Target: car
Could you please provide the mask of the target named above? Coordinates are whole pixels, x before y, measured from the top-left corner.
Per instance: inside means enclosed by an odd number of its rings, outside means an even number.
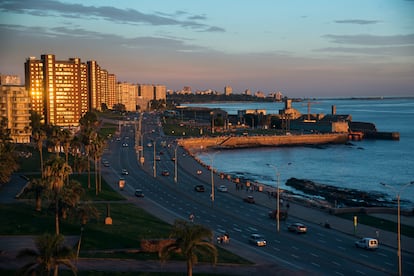
[[[155,158],[156,161],[160,161],[161,159],[161,157],[157,155]]]
[[[251,234],[249,238],[249,243],[253,244],[260,247],[262,246],[266,246],[266,241],[262,235],[255,233],[253,234]]]
[[[304,224],[300,223],[293,223],[288,226],[288,230],[291,232],[295,232],[299,234],[301,233],[305,233],[307,232],[307,228]]]
[[[136,197],[144,197],[144,194],[142,190],[140,189],[136,189],[134,194],[135,194]]]
[[[123,143],[122,146],[124,147],[128,147],[128,144],[127,143]]]
[[[377,239],[365,237],[355,242],[355,246],[358,248],[362,248],[367,249],[374,250],[378,248],[378,241]]]
[[[201,175],[202,173],[202,171],[201,170],[197,170],[196,174],[197,172],[197,175]]]
[[[200,192],[204,192],[205,190],[204,185],[199,184],[201,185],[197,185],[194,187],[195,191]]]
[[[127,170],[128,169],[122,169],[122,175],[128,175],[129,174]]]
[[[248,203],[253,204],[255,203],[254,197],[253,196],[249,196],[245,198],[243,198],[243,201]]]
[[[111,166],[109,165],[109,161],[105,160],[104,162],[103,160],[103,164],[106,168],[107,167]]]
[[[152,147],[152,143],[147,143],[147,147]]]
[[[164,176],[169,176],[170,174],[168,170],[163,170],[161,174]]]
[[[220,185],[217,189],[218,191],[223,192],[228,192],[228,188],[224,185]]]

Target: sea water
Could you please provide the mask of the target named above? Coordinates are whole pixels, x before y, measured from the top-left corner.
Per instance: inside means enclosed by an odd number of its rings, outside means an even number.
[[[332,106],[336,105],[336,114],[348,114],[352,116],[352,121],[375,123],[378,131],[400,132],[400,140],[370,140],[354,141],[346,145],[327,145],[315,147],[309,146],[291,147],[251,148],[247,149],[223,150],[215,154],[211,152],[198,153],[198,158],[210,166],[213,160],[213,167],[222,172],[272,186],[276,186],[278,174],[280,188],[288,190],[294,189],[285,185],[286,180],[292,177],[311,180],[318,183],[367,191],[374,191],[387,194],[390,199],[395,199],[398,193],[409,207],[414,207],[414,184],[405,186],[414,180],[414,98],[386,98],[384,99],[323,99],[311,100],[310,105],[305,101],[292,103],[292,107],[298,110],[303,114],[307,114],[309,105],[311,114],[317,113],[330,114]],[[278,114],[279,110],[284,108],[284,103],[230,102],[219,102],[207,104],[189,104],[189,106],[198,106],[216,108],[220,108],[231,114],[237,114],[237,110],[250,109],[265,109],[267,114]]]

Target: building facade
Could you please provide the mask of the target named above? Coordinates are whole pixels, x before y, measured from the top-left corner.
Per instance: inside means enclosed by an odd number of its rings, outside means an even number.
[[[0,117],[4,117],[7,118],[8,124],[7,128],[9,128],[11,132],[11,139],[16,143],[30,143],[31,130],[30,123],[30,98],[28,92],[23,85],[4,85],[0,83]]]
[[[45,123],[54,125],[68,127],[79,125],[79,120],[88,110],[88,100],[87,67],[83,64],[79,58],[71,58],[65,61],[57,61],[54,55],[49,54],[42,55],[40,61],[32,57],[28,59],[25,64],[25,84],[30,96],[32,104],[32,110],[43,116]]]

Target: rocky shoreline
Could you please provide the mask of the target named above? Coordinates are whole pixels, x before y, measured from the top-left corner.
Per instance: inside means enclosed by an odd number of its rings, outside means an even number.
[[[330,185],[316,183],[310,180],[293,178],[291,178],[286,181],[286,185],[304,193],[307,195],[318,197],[325,201],[334,207],[395,207],[396,203],[392,200],[387,199],[387,194],[374,191],[369,192],[348,188],[342,188]]]

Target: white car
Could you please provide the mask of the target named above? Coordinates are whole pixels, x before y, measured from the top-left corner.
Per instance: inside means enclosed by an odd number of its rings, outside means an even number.
[[[362,248],[367,249],[374,250],[378,248],[378,240],[373,238],[363,238],[355,242],[355,246],[358,248]]]
[[[217,189],[218,191],[223,192],[228,192],[228,188],[224,185],[220,185]]]
[[[128,169],[122,169],[122,175],[128,175],[129,174],[127,170]]]

